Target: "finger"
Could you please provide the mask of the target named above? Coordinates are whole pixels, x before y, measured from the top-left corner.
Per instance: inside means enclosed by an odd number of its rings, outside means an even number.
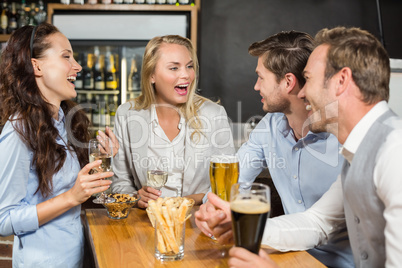
[[[143,189],[147,192],[151,194],[155,197],[159,197],[161,195],[161,191],[155,189],[149,186],[145,186]]]
[[[221,211],[221,212],[215,214],[210,216],[207,220],[208,225],[211,230],[212,230],[218,226],[219,225],[224,223],[227,218],[227,217],[225,213]]]
[[[89,170],[90,171],[95,168],[99,166],[100,164],[101,166],[102,160],[97,160],[95,161],[94,161],[84,166],[78,174],[79,175],[89,174]]]
[[[206,222],[204,221],[200,221],[196,218],[195,217],[195,222],[197,226],[206,236],[211,237],[212,235],[212,230],[210,230]]]
[[[230,223],[230,226],[223,229],[219,229],[219,232],[217,232],[215,228],[213,231],[214,236],[217,238],[218,243],[223,244],[221,245],[232,244],[234,241],[232,228]]]
[[[92,174],[84,177],[86,181],[90,181],[89,182],[93,181],[102,180],[112,177],[115,174],[112,172],[97,172],[99,173]]]
[[[217,208],[221,209],[225,211],[228,209],[229,209],[230,205],[229,202],[223,200],[216,195],[211,192],[209,193],[208,194],[208,201]]]

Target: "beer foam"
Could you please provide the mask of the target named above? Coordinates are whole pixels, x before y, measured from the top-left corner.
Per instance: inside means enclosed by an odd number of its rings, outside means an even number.
[[[210,161],[216,163],[235,163],[239,162],[237,157],[234,155],[212,155]]]
[[[231,202],[230,205],[231,210],[232,210],[239,213],[250,214],[254,214],[265,213],[270,211],[270,203],[266,203],[261,201],[258,199],[238,199]]]

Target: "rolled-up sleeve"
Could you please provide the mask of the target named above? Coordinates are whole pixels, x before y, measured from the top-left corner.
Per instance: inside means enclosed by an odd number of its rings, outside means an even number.
[[[31,164],[32,154],[14,130],[9,121],[4,128],[0,140],[0,228],[0,236],[19,235],[37,230],[39,227],[36,206],[36,204],[30,204],[27,198],[27,194],[28,182]]]

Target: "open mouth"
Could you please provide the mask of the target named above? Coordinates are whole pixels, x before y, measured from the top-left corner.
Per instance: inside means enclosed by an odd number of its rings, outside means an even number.
[[[175,86],[175,90],[179,95],[183,96],[187,94],[189,84],[181,84],[183,85],[179,85]]]
[[[68,75],[67,80],[72,83],[76,81],[76,77],[74,76],[69,76]]]

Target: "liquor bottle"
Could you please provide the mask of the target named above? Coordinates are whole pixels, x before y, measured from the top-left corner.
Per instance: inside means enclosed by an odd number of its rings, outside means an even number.
[[[92,110],[91,106],[92,102],[92,94],[88,93],[87,92],[86,97],[85,107],[84,110],[86,115],[91,122],[92,116]]]
[[[156,0],[156,3],[159,4],[166,4],[166,0]]]
[[[113,54],[110,54],[107,68],[106,77],[106,89],[109,90],[117,90],[118,86],[116,71],[115,59]]]
[[[128,78],[128,91],[140,91],[140,77],[137,66],[135,58],[133,56],[133,59],[131,61],[131,67],[130,72]]]
[[[112,127],[114,127],[115,121],[115,117],[116,111],[118,107],[118,96],[114,94],[112,102],[110,102],[109,106],[110,122],[109,126]]]
[[[124,3],[127,4],[133,4],[134,2],[134,0],[124,0]]]
[[[74,5],[75,4],[79,4],[84,5],[84,0],[73,0]]]
[[[36,19],[38,24],[42,23],[42,22],[46,21],[46,18],[47,14],[45,10],[44,3],[42,0],[39,0],[38,5],[39,3],[39,9],[35,16]],[[83,0],[82,0],[82,4],[83,4]]]
[[[100,126],[100,108],[99,110],[100,102],[100,96],[98,95],[96,95],[92,97],[91,105],[93,106],[92,111],[92,124],[94,128],[99,128]]]
[[[107,95],[99,95],[96,97],[99,97],[99,129],[102,130],[105,128],[106,124],[106,117],[107,113],[106,104],[106,99]]]
[[[112,0],[102,0],[102,4],[111,4],[112,2]]]
[[[74,82],[76,91],[77,90],[82,90],[83,88],[83,71],[77,73],[76,81]],[[82,53],[74,53],[74,57],[77,61],[77,62],[81,67],[82,65]]]
[[[1,30],[1,34],[7,34],[8,26],[8,5],[6,0],[3,0],[2,4],[2,8],[0,20],[1,20],[0,24]]]
[[[26,2],[25,0],[21,0],[20,8],[18,10],[18,17],[19,15],[18,22],[18,28],[20,28],[26,25],[28,25],[28,15],[26,11]]]
[[[28,25],[36,26],[38,23],[36,19],[36,5],[33,1],[30,6],[30,10],[28,20]]]
[[[94,83],[93,64],[93,57],[94,55],[90,53],[87,54],[87,59],[86,64],[83,69],[83,88],[86,90],[93,90],[94,88]]]
[[[190,4],[190,1],[188,0],[178,0],[178,3],[181,5],[186,5]]]
[[[114,0],[113,3],[116,4],[123,4],[123,0]]]
[[[105,56],[103,55],[98,55],[97,58],[94,69],[94,86],[95,90],[105,90]]]
[[[146,0],[146,3],[149,4],[155,4],[155,0]]]
[[[135,3],[138,4],[144,4],[145,2],[145,0],[135,0]]]
[[[98,4],[98,0],[88,0],[88,2],[86,3],[93,5],[94,4]]]
[[[177,1],[175,0],[167,0],[167,4],[175,5]]]
[[[18,23],[17,25],[18,20],[16,7],[16,3],[14,2],[12,2],[11,5],[11,12],[9,13],[8,22],[8,33],[10,34],[14,32],[18,27]]]

